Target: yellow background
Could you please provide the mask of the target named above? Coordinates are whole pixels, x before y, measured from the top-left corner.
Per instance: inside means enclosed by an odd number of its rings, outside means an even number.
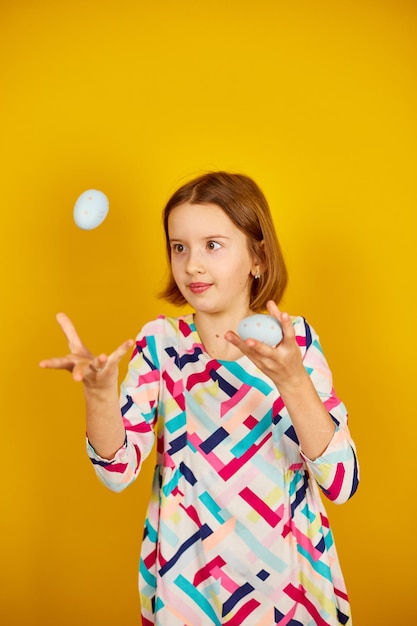
[[[117,496],[98,484],[84,452],[83,391],[64,373],[39,370],[38,360],[66,352],[65,341],[53,317],[58,310],[66,310],[93,351],[108,351],[138,331],[146,320],[173,309],[156,298],[166,268],[160,224],[160,210],[171,192],[183,181],[207,169],[220,168],[247,173],[258,182],[269,199],[292,277],[283,304],[291,313],[305,315],[319,333],[334,374],[336,388],[350,410],[350,426],[360,453],[362,483],[356,496],[344,506],[327,505],[352,602],[355,626],[409,625],[417,619],[415,578],[416,544],[415,515],[416,419],[415,402],[416,138],[416,3],[411,0],[204,0],[69,0],[3,0],[0,7],[0,76],[2,341],[0,621],[7,626],[139,624],[136,573],[152,460],[133,487]],[[77,196],[87,188],[102,189],[110,199],[109,218],[95,231],[85,232],[76,228],[71,214]]]

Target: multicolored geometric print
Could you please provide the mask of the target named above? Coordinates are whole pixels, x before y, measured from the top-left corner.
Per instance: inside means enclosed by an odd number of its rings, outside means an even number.
[[[351,625],[350,608],[333,538],[320,494],[337,503],[343,503],[355,492],[358,482],[358,468],[354,446],[348,431],[346,409],[334,393],[331,374],[314,331],[301,317],[294,318],[293,323],[305,366],[323,402],[337,426],[333,439],[321,457],[313,461],[303,456],[287,410],[272,382],[246,356],[234,361],[217,361],[206,353],[194,325],[192,314],[178,318],[160,317],[146,325],[138,336],[127,376],[121,387],[121,405],[126,431],[125,445],[111,461],[100,458],[88,443],[88,451],[100,479],[112,490],[121,491],[136,478],[157,437],[157,461],[141,552],[139,579],[143,626],[274,626],[320,626]]]

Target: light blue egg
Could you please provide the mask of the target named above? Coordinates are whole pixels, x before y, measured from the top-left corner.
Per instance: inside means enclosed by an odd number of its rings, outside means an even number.
[[[239,323],[238,330],[239,336],[244,340],[251,338],[275,347],[281,341],[283,336],[281,325],[277,319],[272,316],[264,314],[256,314],[245,318]]]
[[[78,198],[75,204],[73,214],[76,225],[83,230],[91,230],[97,227],[103,222],[107,215],[109,207],[109,203],[107,197],[103,192],[93,189],[89,189],[82,193]]]

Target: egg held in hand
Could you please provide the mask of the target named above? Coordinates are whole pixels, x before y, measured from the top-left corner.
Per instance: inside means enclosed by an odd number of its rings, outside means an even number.
[[[283,336],[281,324],[277,319],[270,315],[264,314],[256,314],[245,318],[239,323],[238,330],[239,336],[244,340],[251,338],[269,345],[273,347],[280,343]]]

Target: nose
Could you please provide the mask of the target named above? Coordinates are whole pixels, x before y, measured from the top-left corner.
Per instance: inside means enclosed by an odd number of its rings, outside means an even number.
[[[187,260],[186,266],[186,270],[189,275],[201,274],[205,272],[205,268],[202,254],[200,250],[190,250]]]

